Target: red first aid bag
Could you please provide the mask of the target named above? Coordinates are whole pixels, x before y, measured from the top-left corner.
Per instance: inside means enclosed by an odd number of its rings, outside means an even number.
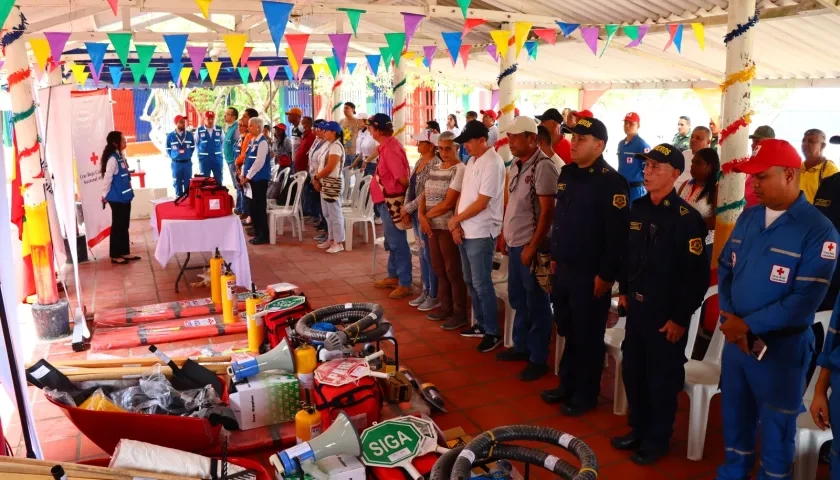
[[[358,432],[370,427],[375,423],[379,421],[383,404],[383,395],[378,383],[373,376],[365,376],[339,386],[335,386],[321,381],[319,370],[323,369],[325,365],[334,364],[341,360],[334,360],[320,365],[315,373],[314,384],[314,398],[316,409],[322,413],[322,427],[325,431],[332,423],[340,412],[344,411],[350,419]]]
[[[204,187],[211,186],[215,186],[216,182],[214,178],[199,175],[191,178],[190,181],[189,188],[190,208],[196,208],[196,196],[198,190]]]
[[[209,187],[203,187],[197,190],[196,195],[196,208],[199,218],[211,218],[227,216],[232,214],[233,208],[233,200],[226,187],[220,186],[211,186]]]
[[[290,295],[283,295],[282,297],[278,297],[277,301],[288,302],[284,309],[280,311],[273,311],[265,315],[264,320],[267,337],[271,348],[276,347],[283,339],[287,337],[287,330],[294,327],[297,321],[306,314],[312,312],[313,309],[304,296]]]

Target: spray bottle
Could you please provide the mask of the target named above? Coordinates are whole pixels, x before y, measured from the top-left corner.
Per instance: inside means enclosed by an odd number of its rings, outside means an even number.
[[[317,353],[315,348],[309,343],[304,343],[294,350],[294,354],[298,377],[302,395],[308,400],[308,395],[314,387],[314,371],[317,366]]]
[[[247,327],[249,349],[252,353],[259,354],[261,345],[265,336],[265,329],[262,317],[254,318],[258,307],[262,302],[262,298],[257,294],[256,286],[252,281],[250,295],[246,300],[246,305]]]
[[[296,414],[295,419],[296,440],[298,444],[309,441],[313,438],[317,437],[322,431],[322,419],[321,414],[310,401],[309,391],[305,389],[306,395],[306,400],[301,403],[301,410]]]
[[[221,301],[223,313],[223,319],[225,324],[231,324],[236,322],[237,307],[236,282],[236,278],[231,269],[231,263],[224,263],[224,273],[220,279],[222,290],[222,299]]]
[[[222,273],[222,268],[224,261],[220,254],[218,247],[216,247],[214,256],[210,259],[211,297],[212,302],[217,305],[222,304],[221,277]]]

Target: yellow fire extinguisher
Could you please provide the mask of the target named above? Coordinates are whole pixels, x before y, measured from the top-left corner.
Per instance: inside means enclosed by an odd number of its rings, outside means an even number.
[[[314,386],[314,371],[317,367],[317,353],[315,348],[309,344],[303,344],[294,350],[295,363],[301,391],[301,396],[306,398],[311,390]]]
[[[224,261],[220,254],[218,247],[216,247],[214,256],[210,259],[211,295],[211,299],[214,304],[218,305],[222,304],[221,278],[222,274],[222,266]]]
[[[225,324],[231,324],[236,322],[237,307],[236,294],[236,278],[231,269],[231,263],[224,263],[224,274],[222,275],[220,280],[223,291],[221,300],[223,313],[223,319]]]
[[[310,403],[308,391],[307,389],[306,401],[301,402],[302,408],[295,416],[295,422],[296,438],[297,444],[309,441],[319,435],[322,430],[322,420],[321,413]]]
[[[262,317],[255,318],[257,307],[263,302],[257,293],[256,286],[253,282],[251,285],[251,294],[246,300],[247,329],[248,337],[249,350],[254,353],[259,353],[265,334],[265,329]]]

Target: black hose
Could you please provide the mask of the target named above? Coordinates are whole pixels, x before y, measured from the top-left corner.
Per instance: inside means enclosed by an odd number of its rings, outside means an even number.
[[[489,457],[485,455],[475,460],[474,466],[493,462],[502,459],[519,461],[546,468],[566,480],[572,480],[580,472],[575,467],[563,460],[538,450],[520,446],[502,444],[495,447]],[[464,447],[454,448],[443,454],[434,465],[430,474],[430,480],[448,480],[454,464]]]
[[[384,311],[380,305],[372,303],[354,303],[333,305],[316,310],[305,315],[296,323],[295,330],[298,335],[313,341],[323,341],[327,336],[327,332],[312,329],[311,325],[318,322],[343,323],[347,320],[357,320],[353,323],[345,326],[343,333],[347,338],[356,341],[368,341],[383,335],[387,332],[390,326],[380,333],[380,328],[384,322],[383,315]],[[376,324],[377,328],[370,332],[366,332],[370,327]],[[371,336],[373,332],[378,333],[377,337]]]
[[[461,452],[455,460],[449,478],[451,480],[464,480],[470,477],[470,471],[475,460],[489,456],[491,449],[497,449],[503,446],[502,442],[524,440],[539,441],[545,443],[562,446],[575,455],[581,462],[581,468],[568,478],[575,480],[593,480],[597,478],[598,465],[594,453],[585,443],[573,436],[552,428],[527,425],[514,425],[497,428],[483,433],[471,441]],[[533,461],[527,462],[539,465],[547,459],[547,455],[529,455]],[[553,468],[565,469],[565,466],[558,461]],[[524,451],[517,450],[511,453],[525,456]],[[446,480],[444,476],[432,480]],[[538,451],[531,449],[525,449],[534,452]]]

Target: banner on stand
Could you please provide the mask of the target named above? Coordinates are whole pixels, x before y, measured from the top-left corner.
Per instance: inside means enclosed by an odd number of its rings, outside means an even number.
[[[111,213],[108,205],[103,209],[101,201],[103,183],[101,171],[101,155],[104,145],[104,140],[110,132],[114,130],[112,108],[108,89],[72,92],[71,102],[75,120],[72,124],[73,128],[73,151],[76,162],[79,179],[80,196],[83,210],[88,247],[92,248],[110,235]]]

